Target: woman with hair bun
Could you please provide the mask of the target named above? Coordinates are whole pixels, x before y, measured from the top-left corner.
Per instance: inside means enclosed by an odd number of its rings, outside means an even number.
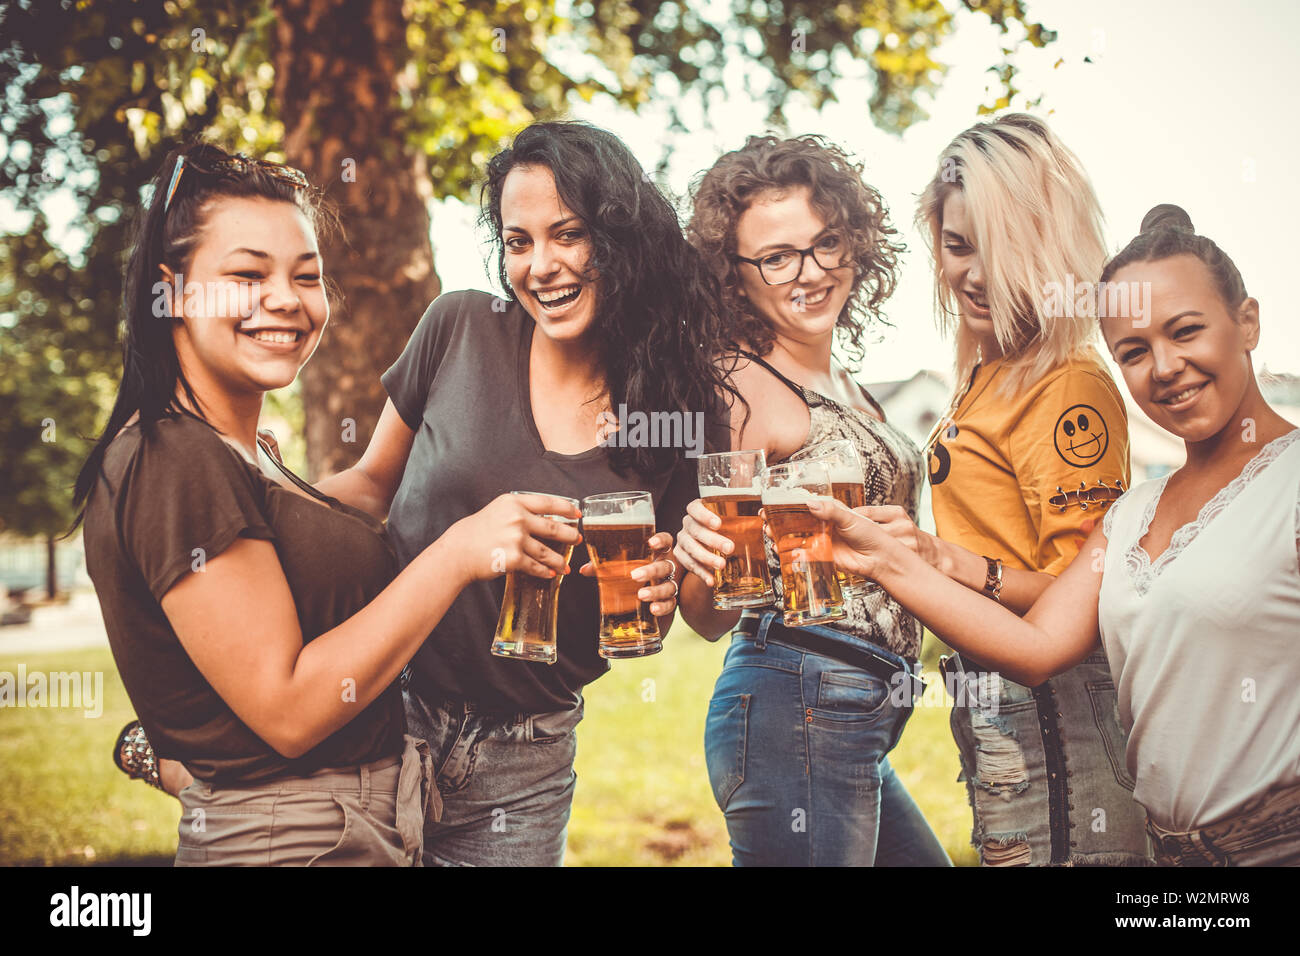
[[[1295,694],[1300,672],[1300,430],[1267,405],[1255,377],[1252,358],[1260,333],[1259,310],[1231,259],[1209,238],[1195,234],[1190,218],[1177,206],[1161,205],[1145,217],[1141,233],[1107,264],[1102,274],[1101,330],[1134,400],[1153,421],[1185,442],[1187,461],[1178,471],[1131,488],[1113,504],[1074,560],[1021,618],[957,585],[866,517],[841,508],[819,508],[838,523],[837,564],[876,579],[944,641],[1032,687],[1106,648],[1127,740],[1125,756],[1159,865],[1300,865],[1300,697]],[[1150,290],[1142,309],[1110,307],[1126,298],[1109,294],[1111,286]]]

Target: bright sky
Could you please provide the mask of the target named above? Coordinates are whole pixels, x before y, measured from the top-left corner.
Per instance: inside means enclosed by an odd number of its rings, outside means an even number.
[[[1022,51],[1018,84],[1031,95],[1046,94],[1039,109],[1087,168],[1106,214],[1109,247],[1116,252],[1136,233],[1143,214],[1156,203],[1173,202],[1187,209],[1198,232],[1214,239],[1239,266],[1249,292],[1261,302],[1262,336],[1255,367],[1300,374],[1300,331],[1284,290],[1289,252],[1281,237],[1297,219],[1300,196],[1290,175],[1300,144],[1291,92],[1300,79],[1293,39],[1300,30],[1300,6],[1286,0],[1227,6],[1205,0],[1103,0],[1082,4],[1059,0],[1029,0],[1030,14],[1059,35],[1044,51]],[[932,117],[897,139],[871,126],[865,83],[845,82],[837,91],[841,102],[822,111],[787,108],[791,134],[822,133],[865,161],[868,181],[881,191],[908,246],[900,286],[886,309],[895,326],[868,354],[860,377],[866,382],[904,379],[920,368],[949,369],[952,351],[934,329],[929,256],[912,222],[916,200],[945,144],[976,120],[1000,41],[986,19],[961,13],[956,34],[936,55],[951,67],[936,100],[924,106]],[[717,118],[727,124],[674,139],[667,186],[683,196],[692,177],[752,133],[765,131],[763,107],[732,94]],[[475,209],[450,200],[435,207],[433,234],[437,268],[445,289],[490,289],[473,223]],[[648,169],[657,164],[667,137],[664,115],[649,108],[639,116],[596,103],[576,115],[620,134]],[[805,38],[808,51],[816,49],[816,33]]]

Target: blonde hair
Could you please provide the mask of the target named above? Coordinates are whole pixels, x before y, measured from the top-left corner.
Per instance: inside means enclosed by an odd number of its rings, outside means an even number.
[[[980,122],[958,135],[941,153],[936,172],[921,194],[916,219],[917,228],[930,234],[934,262],[936,314],[940,330],[956,340],[955,370],[958,387],[967,381],[977,359],[978,345],[963,323],[954,296],[941,272],[942,205],[954,189],[963,192],[972,234],[965,237],[982,256],[987,297],[997,340],[1006,358],[999,392],[1013,396],[1091,345],[1097,330],[1091,293],[1106,261],[1101,209],[1091,184],[1078,159],[1041,120],[1026,113],[1011,113],[994,120]],[[1088,306],[1075,310],[1070,283],[1086,284]],[[1061,290],[1072,304],[1061,309]]]

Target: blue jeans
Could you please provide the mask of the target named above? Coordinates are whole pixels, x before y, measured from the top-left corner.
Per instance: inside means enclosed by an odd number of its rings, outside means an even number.
[[[714,795],[725,816],[736,866],[949,866],[950,859],[887,759],[911,713],[910,706],[896,706],[890,683],[865,670],[767,638],[775,614],[765,613],[754,640],[734,634],[710,703],[705,732],[706,761]],[[842,642],[844,635],[830,628],[801,628]],[[900,658],[882,649],[877,652],[903,668],[909,666]]]
[[[487,714],[464,702],[427,701],[408,685],[404,697],[408,733],[428,741],[443,806],[440,819],[425,820],[423,858],[425,866],[561,866],[575,782],[576,728],[584,713],[581,700],[575,709],[542,714]]]

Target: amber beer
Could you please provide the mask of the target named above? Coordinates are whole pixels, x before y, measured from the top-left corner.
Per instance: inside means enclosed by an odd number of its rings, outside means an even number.
[[[832,469],[832,496],[851,510],[865,506],[865,488],[860,469],[855,475],[850,469],[839,467]],[[837,576],[844,596],[859,597],[879,589],[879,585],[862,575],[837,569]]]
[[[559,591],[565,575],[558,572],[554,578],[540,578],[523,571],[510,571],[507,576],[503,601],[491,650],[492,655],[553,664],[557,661],[556,632]],[[575,545],[538,538],[541,542],[564,559],[565,567],[570,562]],[[568,516],[546,515],[553,521],[575,527],[578,520]],[[578,500],[564,498],[576,507]]]
[[[722,521],[717,533],[731,540],[734,546],[723,569],[712,571],[715,579],[714,608],[722,610],[767,606],[776,601],[764,546],[761,494],[758,477],[765,466],[765,454],[761,449],[701,455],[698,462],[699,485],[702,503]]]
[[[717,533],[733,541],[734,550],[727,556],[724,569],[714,571],[715,581],[714,606],[717,610],[764,606],[773,603],[775,598],[764,547],[761,495],[757,492],[735,494],[736,488],[700,488],[702,504],[722,520]]]
[[[825,463],[818,461],[801,461],[775,466],[765,472],[762,500],[768,532],[779,558],[783,598],[783,621],[788,626],[801,626],[841,620],[846,616],[842,594],[836,574],[829,523],[813,515],[808,506],[815,498],[830,498],[831,484]]]
[[[601,613],[598,652],[603,657],[612,659],[640,657],[656,653],[662,649],[662,639],[657,620],[650,610],[650,602],[638,600],[638,591],[647,585],[631,577],[633,570],[651,563],[654,559],[649,542],[655,533],[655,517],[651,494],[644,492],[619,492],[583,498],[583,536],[596,573]]]
[[[852,510],[864,506],[866,502],[863,465],[857,450],[850,440],[831,440],[810,446],[792,455],[791,460],[820,460],[826,462],[830,474],[833,498]],[[861,597],[880,589],[878,584],[860,575],[837,569],[837,578],[844,597]]]

